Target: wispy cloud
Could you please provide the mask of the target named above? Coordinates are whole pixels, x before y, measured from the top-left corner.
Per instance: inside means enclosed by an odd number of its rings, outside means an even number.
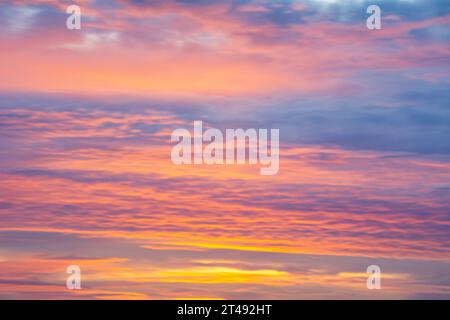
[[[189,298],[415,298],[449,298],[449,205],[450,187],[449,100],[449,8],[441,1],[379,1],[383,11],[383,29],[369,33],[365,28],[367,1],[78,1],[83,14],[81,31],[65,29],[65,2],[49,0],[31,1],[5,1],[0,6],[0,81],[0,298],[162,299]],[[174,166],[170,160],[170,133],[177,127],[191,128],[194,119],[216,128],[281,128],[280,171],[275,177],[261,177],[254,166]],[[380,264],[385,275],[382,293],[366,290],[364,275],[369,264]],[[65,267],[77,263],[83,269],[83,290],[73,293],[65,289]]]

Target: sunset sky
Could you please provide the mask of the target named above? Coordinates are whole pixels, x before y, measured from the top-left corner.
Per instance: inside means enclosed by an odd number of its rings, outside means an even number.
[[[450,2],[446,0],[340,0],[111,0],[8,0],[0,1],[0,299],[450,299]],[[207,128],[280,128],[280,167],[277,176],[260,176],[259,165],[174,165],[171,160],[171,132],[179,127],[192,130],[194,120],[201,120]],[[82,274],[82,290],[66,289],[66,267],[78,264]],[[366,8],[375,3],[382,9],[382,30],[368,30]],[[81,7],[81,30],[66,29],[67,7],[73,3]],[[381,290],[367,290],[367,266],[381,266]]]

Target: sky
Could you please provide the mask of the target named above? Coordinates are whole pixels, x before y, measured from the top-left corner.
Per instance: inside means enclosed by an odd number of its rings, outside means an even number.
[[[5,0],[0,3],[0,299],[450,299],[450,3],[445,0],[350,1],[316,0],[163,0],[72,0]],[[174,165],[171,160],[171,132],[179,127],[191,130],[196,119],[209,128],[280,128],[280,167],[277,175],[261,177],[258,165]],[[66,289],[66,267],[78,264],[82,274],[81,290]],[[382,29],[368,30],[366,8],[373,3],[382,9]],[[81,30],[66,29],[67,7],[73,3],[81,7]],[[377,264],[381,270],[381,290],[368,290],[366,268]]]

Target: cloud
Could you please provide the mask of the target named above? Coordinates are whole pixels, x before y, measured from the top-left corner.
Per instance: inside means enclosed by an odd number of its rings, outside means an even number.
[[[169,298],[192,297],[233,298],[383,298],[448,297],[449,186],[449,125],[448,8],[438,1],[382,1],[383,29],[372,33],[365,28],[365,1],[82,1],[82,29],[75,32],[65,29],[65,3],[50,0],[26,1],[8,1],[1,5],[0,23],[9,31],[0,34],[0,178],[1,182],[0,267],[0,298]],[[256,166],[174,166],[170,160],[170,133],[176,128],[191,128],[194,119],[216,128],[281,128],[281,164],[278,176],[261,177]],[[78,294],[65,291],[65,265],[79,262],[85,272],[86,290]],[[383,294],[367,291],[362,274],[370,264],[380,264],[387,276]]]
[[[249,295],[276,299],[325,297],[334,299],[355,297],[376,299],[382,297],[374,290],[370,291],[365,288],[367,276],[364,272],[368,264],[381,264],[382,270],[383,298],[405,298],[419,296],[428,297],[439,296],[443,299],[449,295],[446,276],[441,273],[448,269],[448,263],[434,261],[383,259],[341,256],[248,252],[244,255],[233,250],[212,249],[203,251],[152,249],[145,249],[132,242],[119,241],[115,239],[93,238],[88,239],[59,233],[0,232],[6,259],[0,261],[3,273],[0,279],[0,296],[7,298],[27,298],[37,297],[51,299],[153,299],[210,297],[215,298],[243,298]],[[65,270],[68,264],[80,265],[82,273],[82,291],[65,290]],[[51,254],[47,253],[46,249],[51,249]],[[442,282],[435,282],[438,277]],[[211,286],[216,288],[212,293]]]

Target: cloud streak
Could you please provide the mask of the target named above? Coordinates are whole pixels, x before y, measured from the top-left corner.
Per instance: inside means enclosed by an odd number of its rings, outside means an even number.
[[[65,2],[49,0],[31,1],[3,1],[0,11],[0,93],[0,298],[159,299],[194,298],[240,299],[347,298],[449,298],[450,193],[449,94],[449,8],[440,1],[379,1],[383,9],[383,29],[372,33],[365,29],[365,1],[79,1],[83,15],[81,31],[65,30]],[[175,166],[170,160],[170,133],[177,128],[192,128],[194,119],[214,128],[281,128],[280,173],[272,177],[259,176],[259,166]],[[82,266],[84,288],[79,293],[65,290],[65,269],[70,263]],[[382,293],[366,290],[364,272],[369,264],[381,265],[384,276]]]

